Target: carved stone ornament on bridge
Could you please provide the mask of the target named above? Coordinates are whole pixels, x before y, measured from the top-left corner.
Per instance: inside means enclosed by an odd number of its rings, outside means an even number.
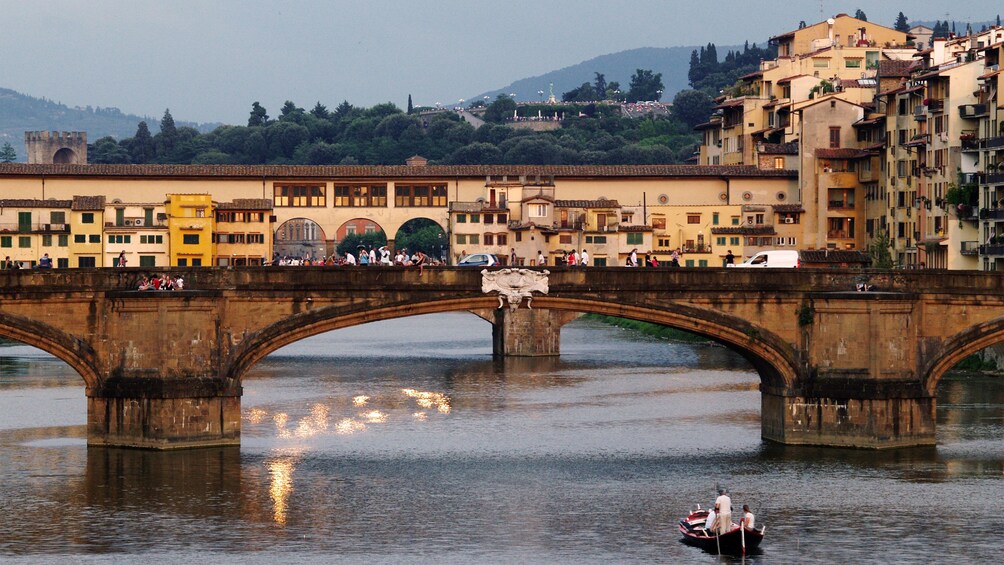
[[[532,292],[536,291],[544,294],[548,294],[548,270],[538,271],[523,269],[513,269],[509,268],[495,271],[482,270],[482,289],[484,293],[498,292],[499,308],[503,307],[503,297],[508,300],[510,311],[515,311],[526,297],[527,305],[531,309]]]

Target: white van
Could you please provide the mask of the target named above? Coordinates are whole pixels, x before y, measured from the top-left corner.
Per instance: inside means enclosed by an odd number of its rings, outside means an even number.
[[[798,250],[773,250],[758,252],[749,259],[741,263],[727,266],[738,268],[796,268],[800,267],[800,259]]]

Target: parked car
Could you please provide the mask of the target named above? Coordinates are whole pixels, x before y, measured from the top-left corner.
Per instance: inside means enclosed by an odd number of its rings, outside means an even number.
[[[457,266],[467,267],[468,266],[485,266],[490,267],[499,265],[499,260],[495,255],[486,253],[478,253],[469,255],[463,258],[458,262]]]
[[[798,250],[771,250],[757,253],[747,260],[741,263],[728,265],[728,267],[741,268],[797,268],[801,266],[800,256]]]

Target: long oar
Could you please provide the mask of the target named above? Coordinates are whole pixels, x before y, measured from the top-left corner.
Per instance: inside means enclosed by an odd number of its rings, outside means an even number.
[[[744,517],[740,524],[741,530],[741,540],[742,550],[742,554],[744,557],[746,552],[745,543],[745,528],[744,523],[745,519]]]

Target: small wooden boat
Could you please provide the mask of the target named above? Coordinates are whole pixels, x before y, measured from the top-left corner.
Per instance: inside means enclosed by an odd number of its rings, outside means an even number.
[[[733,522],[728,532],[718,535],[705,529],[708,510],[698,509],[679,521],[679,527],[684,542],[701,548],[710,553],[738,556],[756,552],[764,536],[765,528],[743,528]]]

